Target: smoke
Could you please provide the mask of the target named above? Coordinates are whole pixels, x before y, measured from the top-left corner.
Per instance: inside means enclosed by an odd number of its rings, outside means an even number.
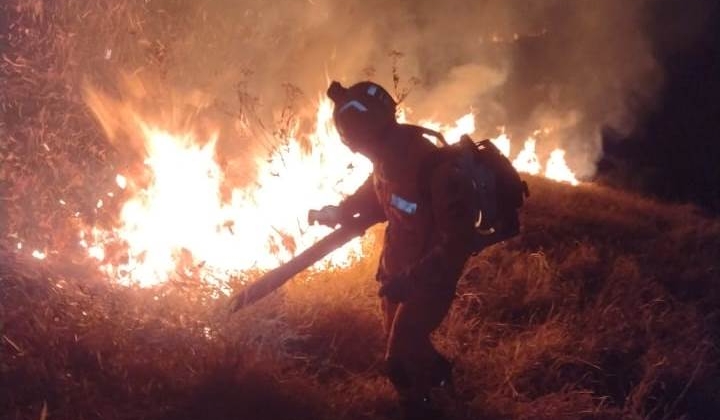
[[[541,128],[550,132],[538,140],[539,153],[548,153],[555,147],[567,148],[569,164],[581,176],[592,177],[601,152],[601,131],[609,128],[621,134],[629,133],[652,105],[662,82],[662,70],[654,58],[649,32],[649,0],[526,0],[522,1],[422,0],[343,0],[207,0],[173,9],[179,2],[154,0],[156,10],[167,10],[172,24],[182,28],[182,34],[166,41],[168,58],[163,79],[174,89],[200,90],[226,108],[252,109],[260,120],[269,122],[278,120],[277,110],[289,106],[301,114],[307,111],[334,78],[348,84],[371,77],[399,96],[410,90],[403,102],[419,118],[454,119],[472,109],[476,113],[477,137],[496,135],[501,126],[513,137],[516,152],[526,136]],[[228,154],[257,153],[258,141],[242,138],[228,113],[220,147]],[[297,86],[303,95],[288,95],[288,85]]]

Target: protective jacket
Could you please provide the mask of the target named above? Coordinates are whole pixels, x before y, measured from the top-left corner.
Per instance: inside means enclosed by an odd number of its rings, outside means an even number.
[[[362,186],[340,205],[342,212],[349,215],[380,210],[388,221],[378,275],[380,282],[401,275],[412,277],[413,281],[426,285],[447,281],[452,283],[453,288],[462,265],[468,256],[467,246],[477,215],[471,201],[473,185],[450,161],[428,165],[438,148],[424,137],[421,127],[402,124],[394,124],[383,133],[381,140],[382,151],[374,161],[374,171]]]
[[[438,160],[438,149],[423,134],[428,132],[420,127],[393,123],[381,133],[373,157],[374,171],[358,191],[339,205],[345,217],[382,214],[387,221],[383,249],[376,278],[383,284],[380,290],[396,287],[413,289],[404,299],[398,300],[387,294],[383,295],[382,304],[385,331],[387,335],[386,362],[386,373],[403,401],[425,401],[431,387],[445,381],[450,375],[450,364],[431,344],[430,335],[440,324],[449,309],[455,293],[455,287],[471,250],[471,245],[477,214],[472,200],[474,187],[471,179],[463,175],[455,160]]]

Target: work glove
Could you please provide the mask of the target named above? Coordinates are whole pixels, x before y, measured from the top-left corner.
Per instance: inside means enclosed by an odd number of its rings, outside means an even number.
[[[342,223],[342,212],[338,206],[328,205],[318,210],[308,210],[308,224],[312,225],[316,223],[333,228]]]
[[[382,276],[379,278],[381,285],[378,294],[381,298],[385,298],[392,303],[402,303],[409,299],[409,298],[415,290],[415,285],[407,274],[403,272],[403,274],[388,276]]]

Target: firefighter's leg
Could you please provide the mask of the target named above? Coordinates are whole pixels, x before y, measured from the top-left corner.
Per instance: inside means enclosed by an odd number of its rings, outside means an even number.
[[[448,312],[454,296],[454,283],[441,288],[417,292],[407,301],[398,306],[388,341],[386,356],[389,378],[398,392],[401,401],[411,404],[423,404],[427,402],[431,388],[443,380],[449,380],[451,365],[432,345],[430,335],[440,324]]]
[[[391,330],[397,311],[399,305],[397,303],[391,302],[386,298],[381,298],[381,307],[383,315],[383,326],[386,340],[390,337]]]
[[[387,299],[383,297],[380,304],[383,316],[383,327],[386,340],[388,339],[394,321],[398,306],[396,302],[391,302]],[[388,233],[386,230],[382,254],[381,253],[378,269],[376,275],[376,280],[381,284],[387,278],[388,262],[388,256],[391,254],[392,246],[390,246],[388,239]],[[391,257],[389,261],[393,261]]]

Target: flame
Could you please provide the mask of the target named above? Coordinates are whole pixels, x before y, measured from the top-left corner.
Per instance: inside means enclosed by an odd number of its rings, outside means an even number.
[[[332,102],[322,96],[318,103],[314,130],[301,139],[296,129],[268,158],[256,157],[257,177],[250,187],[232,189],[228,195],[224,172],[217,158],[218,133],[210,134],[208,138],[198,138],[192,131],[179,129],[174,132],[143,118],[127,102],[115,102],[90,89],[85,97],[112,141],[121,129],[128,131],[133,149],[139,150],[143,158],[143,173],[118,173],[114,180],[120,192],[107,192],[105,196],[126,198],[120,210],[118,225],[110,229],[88,226],[80,231],[78,243],[109,277],[122,284],[135,284],[143,287],[156,285],[176,276],[199,278],[224,290],[227,281],[249,269],[270,269],[291,258],[327,234],[330,228],[307,225],[306,216],[309,209],[337,203],[356,190],[372,170],[372,164],[364,157],[352,153],[342,144],[332,122]],[[565,151],[557,148],[551,152],[544,168],[536,151],[537,139],[552,132],[548,127],[538,130],[526,140],[518,155],[511,159],[511,137],[502,127],[500,134],[491,140],[519,171],[575,185],[579,183],[565,161]],[[472,134],[476,131],[474,114],[470,112],[448,124],[422,119],[419,124],[443,133],[449,144],[457,143],[463,134]],[[362,254],[362,242],[357,238],[331,254],[320,265],[333,267],[345,267]],[[41,261],[56,251],[30,248],[33,257]],[[100,197],[96,202],[96,209],[106,211],[107,203]],[[406,122],[408,110],[399,109],[399,121]],[[18,252],[28,248],[18,240]],[[59,205],[68,206],[67,202],[60,200]]]
[[[174,274],[197,275],[206,280],[219,284],[231,276],[252,268],[266,269],[274,267],[318,240],[328,232],[328,228],[308,226],[305,220],[308,209],[338,202],[359,187],[373,168],[368,160],[351,152],[343,146],[332,123],[332,103],[324,99],[318,107],[316,128],[310,136],[310,152],[303,151],[297,138],[292,137],[267,160],[258,160],[258,178],[252,187],[232,190],[229,202],[223,202],[221,195],[223,173],[216,159],[217,134],[201,145],[190,133],[173,134],[143,122],[139,122],[145,141],[146,158],[143,164],[152,176],[148,186],[134,185],[131,177],[118,173],[116,182],[120,188],[133,190],[135,194],[123,205],[120,216],[121,225],[111,231],[93,229],[83,233],[80,243],[94,259],[105,261],[109,250],[121,242],[127,249],[126,262],[109,261],[101,267],[107,274],[123,283],[150,286],[163,281]],[[327,261],[334,266],[347,265],[361,250],[360,240],[355,240],[330,255]]]
[[[491,141],[500,151],[505,157],[510,157],[511,145],[510,138],[503,132],[495,138],[491,139]]]
[[[524,144],[524,148],[520,152],[516,158],[512,161],[513,165],[518,171],[536,175],[541,172],[541,165],[535,150],[536,140],[533,138],[528,138]]]
[[[538,175],[543,174],[546,178],[576,186],[580,184],[572,170],[570,169],[565,160],[565,151],[561,149],[554,149],[551,153],[546,163],[544,173],[538,156],[535,149],[537,141],[535,137],[530,137],[525,141],[523,149],[519,152],[516,158],[512,160],[512,164],[518,171],[534,175]],[[492,140],[501,151],[504,154],[509,157],[510,145],[508,137],[504,133]],[[545,129],[536,131],[536,134],[540,132],[547,134],[552,130]]]
[[[573,171],[569,168],[564,159],[565,151],[561,149],[555,149],[551,154],[546,166],[545,177],[551,179],[561,182],[567,182],[574,186],[578,185],[579,181],[577,180]]]
[[[291,258],[327,234],[329,228],[307,225],[306,216],[309,209],[337,203],[356,190],[372,171],[372,164],[364,157],[352,153],[342,144],[332,122],[332,102],[322,96],[318,102],[314,130],[302,139],[296,129],[268,158],[256,157],[257,177],[249,187],[231,189],[228,195],[224,171],[217,159],[218,133],[210,134],[208,138],[199,138],[191,131],[179,129],[175,132],[141,117],[128,102],[114,102],[89,88],[85,97],[112,141],[122,128],[131,133],[133,147],[142,153],[144,173],[118,173],[114,180],[126,199],[120,211],[118,225],[110,229],[88,226],[80,232],[78,243],[109,277],[123,284],[153,286],[175,276],[199,278],[222,289],[228,280],[249,269],[270,269]],[[442,133],[450,144],[457,142],[463,134],[472,134],[476,131],[474,114],[470,112],[448,124],[422,119],[419,124]],[[544,173],[536,149],[537,138],[530,137],[512,162],[519,171],[537,175]],[[545,166],[544,176],[574,185],[579,183],[565,162],[562,148],[552,151]],[[358,238],[329,255],[321,264],[336,267],[346,266],[362,255],[362,242]],[[511,138],[503,128],[501,134],[491,140],[506,157],[511,158]],[[410,111],[399,108],[398,121],[405,122]],[[45,258],[47,254],[36,250],[32,255],[39,259]],[[533,135],[548,135],[551,130],[544,128]],[[104,200],[98,199],[96,209],[106,208]]]
[[[453,125],[445,125],[432,120],[421,120],[420,125],[442,133],[449,144],[457,143],[463,134],[473,134],[476,130],[474,114],[471,112],[457,119]],[[560,182],[565,182],[575,186],[580,184],[573,173],[565,162],[565,151],[561,149],[555,149],[551,153],[546,164],[544,177]],[[535,149],[537,141],[535,137],[530,137],[525,141],[523,149],[519,153],[512,161],[513,166],[520,172],[528,173],[532,175],[539,175],[543,173],[541,163]],[[510,158],[511,154],[511,141],[503,126],[500,133],[497,137],[490,139],[503,155]],[[533,135],[549,135],[552,131],[549,127],[534,131]],[[406,117],[406,111],[401,109],[399,113],[404,121]]]
[[[474,113],[470,112],[461,117],[455,121],[454,125],[445,125],[432,120],[421,120],[418,124],[435,131],[441,132],[448,144],[452,144],[457,143],[463,134],[473,134],[476,130]]]

